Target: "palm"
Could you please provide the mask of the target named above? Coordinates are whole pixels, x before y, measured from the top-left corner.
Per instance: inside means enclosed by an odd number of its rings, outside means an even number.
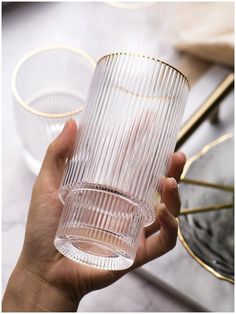
[[[53,243],[56,232],[63,207],[58,197],[58,189],[65,164],[65,158],[70,154],[75,136],[76,132],[76,127],[72,125],[69,135],[61,134],[50,147],[44,160],[44,162],[34,188],[27,223],[24,247],[22,253],[22,257],[26,262],[25,264],[30,265],[31,270],[48,283],[73,296],[83,295],[90,291],[102,288],[114,282],[130,270],[118,271],[114,271],[100,270],[75,263],[62,255],[56,250]],[[138,250],[133,268],[137,267],[159,256],[164,254],[174,246],[176,240],[177,228],[176,222],[172,214],[177,216],[179,209],[178,190],[167,182],[162,192],[162,198],[167,208],[171,208],[172,215],[164,206],[160,206],[157,212],[157,220],[151,226],[146,229]],[[178,182],[185,161],[184,156],[175,154],[170,167],[168,175],[175,177]],[[159,235],[152,235],[161,228]]]
[[[75,263],[62,255],[55,248],[53,244],[54,237],[58,226],[62,207],[62,205],[58,198],[56,189],[56,191],[48,193],[48,192],[43,193],[38,197],[33,195],[31,203],[28,222],[26,232],[26,239],[24,246],[24,250],[29,258],[31,259],[30,264],[33,265],[33,261],[36,259],[41,266],[41,270],[44,275],[44,280],[49,280],[54,283],[59,283],[63,286],[67,286],[71,285],[75,291],[81,291],[82,288],[85,294],[90,286],[100,289],[110,284],[122,276],[124,272],[100,270]],[[40,214],[39,216],[35,214],[35,207]],[[48,191],[47,186],[44,191]],[[81,288],[81,282],[83,285]]]

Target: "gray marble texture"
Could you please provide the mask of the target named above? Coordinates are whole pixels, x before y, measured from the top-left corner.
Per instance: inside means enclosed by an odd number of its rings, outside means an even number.
[[[105,10],[108,15],[111,9],[102,3],[29,3],[25,5],[18,3],[4,8],[3,16],[2,57],[3,62],[2,107],[2,180],[3,236],[2,247],[3,291],[20,253],[23,241],[25,225],[32,188],[35,178],[25,166],[22,155],[22,148],[15,126],[13,110],[13,104],[10,87],[11,74],[16,63],[20,57],[33,48],[52,43],[64,43],[83,48],[95,58],[106,52],[106,41],[111,39],[108,35],[99,38],[99,32],[105,23],[95,23],[101,9]],[[211,311],[233,311],[233,285],[215,278],[191,259],[178,241],[176,248],[165,256],[142,267],[148,273],[147,280],[138,272],[129,274],[110,287],[91,293],[82,300],[78,311],[167,311],[171,312],[180,311],[199,311],[204,309]],[[195,153],[208,142],[233,129],[233,92],[225,100],[221,108],[221,123],[216,127],[211,125],[207,122],[195,133],[190,142],[186,143],[182,150],[189,156]],[[216,81],[220,81],[224,77],[228,70],[220,67],[215,67],[207,74],[205,81],[199,82],[192,92],[188,115],[206,95],[202,92],[207,85],[208,90],[215,87]]]

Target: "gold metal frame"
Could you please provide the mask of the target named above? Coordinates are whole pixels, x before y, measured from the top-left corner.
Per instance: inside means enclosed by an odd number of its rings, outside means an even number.
[[[82,111],[84,107],[81,107],[75,110],[68,112],[55,114],[42,112],[32,108],[22,99],[18,92],[16,85],[16,81],[17,75],[22,65],[29,59],[35,55],[45,51],[54,50],[64,50],[72,52],[81,56],[89,62],[94,69],[96,66],[96,64],[95,60],[84,51],[78,48],[76,48],[66,45],[48,45],[50,46],[46,46],[39,48],[37,48],[33,50],[28,53],[18,62],[13,71],[11,82],[11,86],[12,92],[18,104],[20,104],[23,108],[32,113],[39,116],[47,118],[64,118],[78,113]]]
[[[227,281],[233,284],[234,284],[234,279],[231,278],[227,276],[225,276],[221,274],[216,271],[211,267],[204,262],[197,256],[195,254],[191,249],[188,244],[183,235],[181,232],[180,227],[179,220],[177,217],[178,225],[178,235],[179,239],[184,247],[192,258],[196,261],[204,268],[212,274],[219,279]],[[200,152],[196,154],[188,160],[184,168],[184,170],[182,176],[180,176],[184,178],[191,164],[202,156],[210,149],[220,143],[228,139],[233,137],[233,134],[229,133],[231,134],[226,134],[215,140],[206,145]]]
[[[186,178],[181,178],[180,182],[184,184],[186,184],[202,186],[209,188],[212,188],[222,190],[228,192],[234,192],[234,186],[230,185],[217,184],[215,183],[199,180],[191,179],[184,177]]]
[[[179,215],[180,216],[191,214],[195,214],[196,213],[213,211],[225,209],[230,209],[235,205],[232,203],[225,203],[223,204],[215,205],[215,204],[207,206],[199,207],[188,209],[182,209]]]
[[[223,80],[200,107],[199,108],[188,120],[181,128],[180,132],[178,133],[177,142],[175,150],[178,150],[193,133],[205,120],[209,115],[219,104],[234,86],[234,73],[229,73]]]

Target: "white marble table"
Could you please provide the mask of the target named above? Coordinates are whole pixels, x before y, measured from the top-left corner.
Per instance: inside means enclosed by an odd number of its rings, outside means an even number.
[[[27,169],[22,158],[22,150],[15,126],[10,85],[11,74],[15,64],[21,56],[33,48],[52,43],[64,43],[82,48],[96,58],[106,52],[106,41],[111,39],[108,35],[101,37],[99,33],[104,23],[96,23],[100,10],[107,10],[107,15],[110,8],[105,9],[106,4],[94,3],[29,3],[25,5],[18,3],[4,8],[3,19],[3,58],[2,147],[3,224],[3,291],[10,274],[18,258],[23,241],[26,218],[32,189],[35,178]],[[198,310],[227,311],[233,311],[233,285],[215,278],[190,258],[181,245],[178,242],[176,248],[165,256],[148,264],[143,268],[150,273],[152,283],[136,273],[129,274],[110,287],[90,294],[82,300],[79,311],[190,311]],[[215,127],[206,122],[194,135],[191,140],[183,147],[183,151],[190,157],[209,141],[233,129],[233,92],[224,101],[221,110],[221,124]],[[216,67],[207,73],[206,79],[192,91],[190,111],[204,99],[205,95],[201,91],[205,89],[209,90],[227,73],[226,69]]]

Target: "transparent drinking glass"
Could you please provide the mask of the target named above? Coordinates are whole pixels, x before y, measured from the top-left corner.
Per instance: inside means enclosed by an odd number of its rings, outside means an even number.
[[[131,53],[114,53],[101,58],[97,64],[90,88],[87,105],[82,115],[73,153],[67,164],[61,183],[59,194],[64,207],[55,239],[55,246],[64,255],[77,262],[103,269],[117,270],[128,268],[133,264],[140,239],[143,233],[143,227],[152,224],[155,219],[155,213],[154,209],[160,202],[160,189],[162,178],[166,173],[170,154],[174,151],[178,131],[180,126],[189,88],[187,79],[177,70],[168,64],[153,58]]]
[[[71,117],[77,121],[79,120],[80,114],[84,107],[89,85],[91,81],[96,64],[94,60],[86,53],[79,49],[68,46],[60,45],[39,48],[32,51],[22,58],[16,66],[13,72],[12,81],[12,89],[15,105],[15,117],[18,133],[21,139],[23,146],[23,153],[25,161],[28,167],[34,174],[38,174],[47,147],[63,128],[65,121]]]

